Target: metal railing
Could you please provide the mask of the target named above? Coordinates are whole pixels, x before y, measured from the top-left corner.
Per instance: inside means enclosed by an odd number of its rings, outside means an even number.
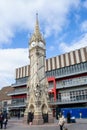
[[[27,95],[27,88],[22,89],[21,87],[20,89],[16,89],[12,92],[7,94],[10,96],[11,95],[22,94],[26,93]]]
[[[17,103],[12,103],[8,106],[11,107],[19,107],[26,106],[26,102],[19,102]]]
[[[79,103],[84,102],[82,103],[87,102],[87,95],[83,96],[79,97],[81,98],[73,98],[66,100],[58,99],[57,98],[55,102],[53,98],[49,100],[50,102],[48,103],[53,104],[66,104],[75,103]]]

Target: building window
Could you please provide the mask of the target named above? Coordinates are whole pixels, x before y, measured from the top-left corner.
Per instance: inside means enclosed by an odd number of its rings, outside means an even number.
[[[4,102],[3,103],[3,107],[7,107],[7,101],[6,101]]]
[[[58,92],[57,97],[58,102],[61,102],[61,93],[59,93]]]

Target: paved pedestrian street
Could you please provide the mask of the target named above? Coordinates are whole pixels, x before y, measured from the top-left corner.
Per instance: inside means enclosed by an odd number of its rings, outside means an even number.
[[[60,130],[59,126],[58,125],[57,120],[55,120],[55,122],[51,124],[37,125],[39,126],[33,125],[28,125],[23,123],[23,119],[17,120],[19,119],[14,118],[12,119],[11,119],[8,121],[7,130]],[[72,123],[68,124],[66,122],[65,127],[68,128],[68,130],[87,130],[87,119],[76,119],[76,123]]]

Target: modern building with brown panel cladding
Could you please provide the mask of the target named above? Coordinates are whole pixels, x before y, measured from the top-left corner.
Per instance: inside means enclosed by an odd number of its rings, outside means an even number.
[[[79,118],[81,112],[83,118],[87,118],[87,114],[84,113],[87,113],[87,45],[86,47],[75,50],[67,53],[50,58],[45,60],[45,68],[46,76],[48,80],[48,90],[50,102],[50,105],[53,111],[54,117],[55,115],[56,117],[61,110],[66,117],[66,113],[69,111],[71,112],[72,116],[76,116],[74,117]],[[12,113],[15,117],[20,110],[20,114],[23,114],[24,111],[26,106],[26,100],[28,95],[27,86],[27,82],[30,75],[30,66],[28,65],[16,69],[16,75],[15,79],[16,79],[14,84],[12,84],[12,87],[14,87],[14,91],[8,95],[12,96],[12,100],[11,105],[9,108],[11,113]]]

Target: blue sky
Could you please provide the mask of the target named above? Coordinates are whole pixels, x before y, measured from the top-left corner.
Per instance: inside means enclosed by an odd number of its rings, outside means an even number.
[[[13,0],[15,1],[9,0],[0,0],[0,60],[0,88],[13,84],[15,81],[15,69],[22,66],[29,64],[28,53],[29,41],[30,35],[32,35],[35,25],[36,16],[36,12],[38,12],[38,14],[40,29],[46,41],[46,56],[47,58],[62,54],[79,48],[87,46],[87,0]]]

